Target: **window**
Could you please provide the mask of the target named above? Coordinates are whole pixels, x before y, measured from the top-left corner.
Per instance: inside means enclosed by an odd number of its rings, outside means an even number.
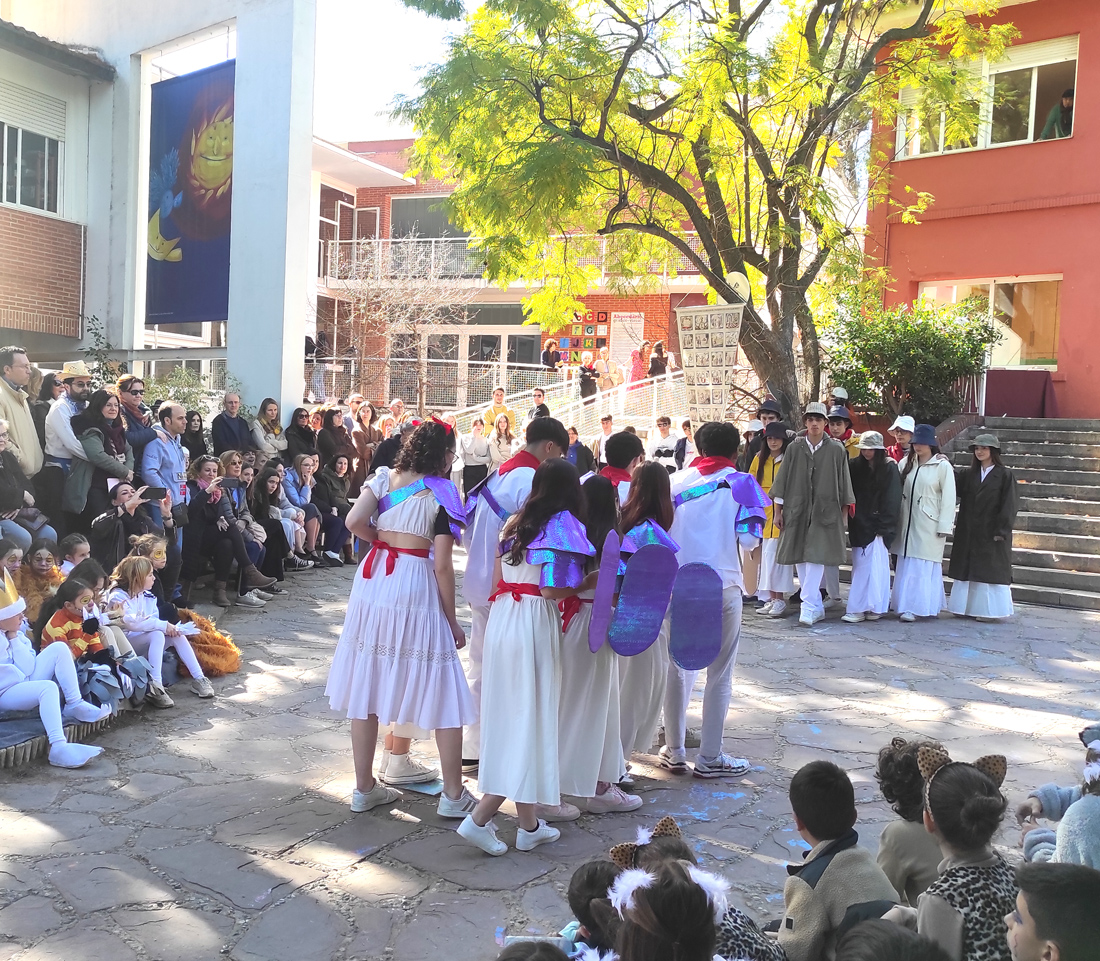
[[[900,93],[897,129],[896,157],[900,159],[964,149],[985,148],[1066,137],[1072,134],[1073,107],[1063,104],[1063,94],[1075,89],[1079,38],[1075,36],[1012,47],[998,64],[983,63],[969,68],[981,77],[977,102],[957,104],[951,113],[927,101],[917,88],[906,88]],[[976,130],[974,137],[962,132]]]
[[[471,335],[468,340],[468,358],[469,362],[486,363],[495,363],[499,361],[501,337],[497,335]]]
[[[540,363],[542,338],[540,334],[532,335],[508,335],[508,364],[519,364],[536,365]]]
[[[1003,326],[1001,341],[991,349],[990,367],[1031,365],[1056,367],[1057,361],[1061,278],[1012,278],[920,284],[920,296],[942,303],[958,303],[972,296],[987,298],[992,316]]]
[[[55,213],[59,212],[59,174],[62,143],[56,139],[8,124],[0,124],[0,141],[3,145],[3,175],[0,179],[4,202]]]
[[[391,197],[391,220],[390,237],[397,238],[414,236],[422,238],[464,237],[468,235],[451,224],[441,206],[446,197]]]

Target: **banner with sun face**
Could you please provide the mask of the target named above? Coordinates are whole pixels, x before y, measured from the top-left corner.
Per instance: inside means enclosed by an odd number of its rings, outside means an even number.
[[[235,61],[229,62],[154,84],[151,89],[150,166],[148,210],[146,323],[150,325],[226,320],[228,316],[233,149]]]

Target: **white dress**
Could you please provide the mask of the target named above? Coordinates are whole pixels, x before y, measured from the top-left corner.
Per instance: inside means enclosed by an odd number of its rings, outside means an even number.
[[[476,711],[442,605],[431,558],[402,553],[387,556],[386,551],[372,549],[355,574],[343,629],[334,656],[326,688],[332,710],[345,711],[350,720],[377,716],[380,724],[413,724],[425,730],[460,728],[476,719]],[[387,532],[403,532],[432,540],[439,503],[427,488],[375,516],[379,541],[385,541]],[[379,499],[389,492],[390,469],[382,467],[366,485]],[[389,561],[393,559],[393,572],[386,574]],[[369,565],[373,565],[371,576],[365,576]]]
[[[897,556],[891,608],[898,613],[910,613],[916,616],[936,617],[947,604],[943,582],[942,561],[932,561],[909,556]]]
[[[1010,584],[992,584],[975,581],[954,581],[947,604],[948,610],[954,614],[962,616],[1002,618],[1013,616],[1014,610]]]
[[[619,671],[620,658],[606,642],[594,655],[589,648],[588,637],[594,591],[580,593],[581,605],[565,631],[561,651],[561,687],[559,725],[559,758],[561,793],[586,798],[595,796],[597,781],[615,783],[626,773],[620,738]]]
[[[657,639],[646,651],[639,654],[620,658],[620,734],[624,756],[628,758],[633,753],[650,753],[656,736],[666,689],[669,663],[668,648],[670,623],[667,614]]]
[[[757,587],[758,597],[761,592],[768,592],[784,594],[794,591],[794,566],[777,564],[777,556],[779,540],[776,536],[762,539],[761,556]]]
[[[876,536],[868,546],[852,548],[852,577],[846,610],[848,614],[862,613],[886,614],[889,609],[891,591],[889,553],[880,536]]]
[[[558,720],[561,683],[561,617],[555,601],[534,595],[505,593],[492,602],[485,633],[481,685],[481,731],[478,785],[481,792],[506,797],[518,803],[560,804]],[[529,564],[525,559],[513,567],[506,556],[501,558],[502,578],[506,583],[540,585],[543,564]]]

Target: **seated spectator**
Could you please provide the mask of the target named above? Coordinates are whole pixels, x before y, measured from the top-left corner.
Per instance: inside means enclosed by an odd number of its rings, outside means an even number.
[[[583,865],[573,873],[567,891],[567,900],[577,924],[566,929],[577,950],[587,947],[606,953],[614,949],[614,935],[602,925],[593,912],[593,902],[606,899],[610,889],[622,869],[610,860],[594,860]]]
[[[110,714],[110,706],[95,706],[85,701],[81,695],[74,662],[65,646],[48,647],[36,654],[33,646],[22,630],[26,606],[6,572],[0,572],[0,711],[24,711],[37,709],[50,744],[48,758],[50,765],[67,768],[80,768],[102,752],[102,747],[69,743],[64,735],[63,718],[93,724]],[[65,708],[60,708],[63,695]]]
[[[54,401],[65,392],[64,384],[57,373],[50,372],[44,376],[40,388],[37,393],[37,399],[30,399],[31,411],[40,445],[44,451],[45,445],[45,419]]]
[[[219,503],[223,495],[222,478],[218,476],[221,464],[217,457],[207,456],[198,459],[190,465],[188,472],[188,523],[184,528],[183,553],[180,583],[184,605],[190,606],[190,593],[193,582],[201,572],[200,566],[204,559],[212,562],[214,570],[214,603],[222,607],[230,607],[226,589],[233,562],[237,562],[239,570],[238,606],[263,607],[265,602],[250,592],[254,588],[266,589],[275,583],[275,579],[262,574],[249,557],[241,531],[227,520]]]
[[[317,404],[310,408],[309,415],[309,427],[316,433],[320,431],[323,426],[324,413],[328,409],[326,405]]]
[[[161,668],[165,647],[172,647],[192,678],[190,690],[200,698],[213,698],[213,687],[203,673],[188,639],[177,626],[159,616],[156,597],[151,590],[155,580],[152,561],[144,557],[128,556],[121,561],[112,574],[112,579],[116,585],[108,596],[109,605],[120,609],[122,627],[129,641],[137,652],[146,656],[153,668],[153,678],[158,687],[163,687]]]
[[[125,430],[126,440],[133,452],[135,481],[140,487],[142,461],[144,450],[148,443],[156,438],[154,419],[151,410],[144,404],[145,385],[142,379],[131,374],[124,374],[118,378],[115,388],[121,407],[120,414]]]
[[[203,419],[199,411],[186,411],[187,428],[180,436],[180,442],[187,451],[191,460],[209,453],[205,435]]]
[[[120,407],[118,398],[102,389],[92,392],[86,409],[72,418],[71,428],[84,450],[86,459],[74,458],[70,472],[65,482],[62,504],[64,510],[83,517],[87,529],[92,519],[107,510],[110,505],[109,480],[124,480],[132,483],[134,476],[134,460],[133,451],[126,439],[125,427],[119,415]]]
[[[14,581],[21,565],[24,553],[23,549],[14,541],[4,536],[0,541],[0,566],[7,571]]]
[[[35,634],[41,650],[52,644],[59,643],[67,646],[74,661],[87,654],[92,654],[107,649],[99,634],[99,623],[89,616],[94,599],[92,588],[84,582],[74,579],[67,579],[58,588],[55,594],[44,602],[35,625]]]
[[[270,565],[261,572],[274,576],[272,567],[281,554],[281,570],[294,572],[311,569],[314,563],[297,555],[304,548],[305,536],[304,525],[297,522],[296,517],[300,513],[296,508],[290,507],[290,516],[284,516],[284,510],[279,506],[282,495],[281,478],[277,469],[268,467],[258,477],[252,486],[252,491],[249,501],[252,517],[267,533],[265,564]]]
[[[355,455],[355,445],[350,434],[344,426],[342,412],[337,408],[329,408],[323,413],[322,426],[317,435],[317,450],[323,463],[329,463],[336,454],[345,454],[348,458],[350,463]]]
[[[253,519],[248,506],[247,486],[243,478],[243,453],[234,451],[228,451],[221,454],[219,475],[222,479],[222,495],[218,500],[219,513],[229,525],[235,526],[244,539],[247,553],[253,564],[262,569],[262,564],[265,553],[266,533],[260,528],[251,527]],[[252,591],[262,602],[271,598],[265,592]]]
[[[1100,937],[1100,872],[1080,865],[1035,863],[1021,865],[1015,874],[1019,889],[1014,908],[1006,917],[1008,946],[1013,961],[1095,961]]]
[[[285,432],[287,443],[285,458],[292,462],[299,454],[308,453],[312,454],[317,451],[317,438],[316,433],[310,425],[310,414],[305,408],[299,407],[294,410]]]
[[[277,402],[271,398],[264,398],[260,405],[258,417],[253,421],[252,432],[252,437],[254,448],[265,452],[270,456],[276,457],[282,455],[287,448],[288,443],[279,419],[279,408]]]
[[[58,549],[61,560],[59,568],[63,574],[67,577],[75,567],[90,556],[90,545],[88,540],[83,534],[76,533],[65,536],[58,545]]]
[[[899,818],[887,825],[880,836],[877,860],[898,893],[903,904],[916,906],[918,896],[931,885],[938,875],[942,853],[935,839],[924,827],[924,782],[917,763],[917,755],[921,747],[942,747],[937,742],[907,740],[895,737],[889,746],[883,748],[879,753],[876,777],[883,795]]]
[[[36,508],[33,485],[25,474],[16,457],[8,447],[10,436],[10,428],[7,421],[0,419],[0,530],[4,537],[11,539],[25,551],[29,547],[34,534],[52,540],[57,536],[46,515]]]
[[[223,400],[223,411],[214,417],[212,424],[212,443],[214,456],[219,455],[227,450],[248,450],[254,447],[250,426],[239,414],[241,403],[240,394],[230,391],[225,393]]]
[[[272,503],[276,503],[280,511],[283,526],[288,540],[297,556],[301,559],[308,559],[305,551],[306,533],[305,526],[306,516],[305,511],[294,506],[287,497],[283,485],[286,479],[287,467],[280,461],[275,461],[273,467],[279,478],[279,486],[278,491],[272,495]]]
[[[52,539],[38,538],[31,543],[24,556],[18,574],[14,579],[19,594],[26,601],[27,619],[32,623],[36,622],[45,599],[53,595],[65,578],[56,565],[58,547]]]
[[[86,615],[99,621],[99,636],[102,644],[111,651],[115,659],[135,654],[120,626],[112,623],[110,616],[105,613],[106,603],[107,575],[101,565],[93,558],[89,557],[76,566],[66,577],[66,581],[78,581],[90,587],[94,596]],[[144,698],[137,701],[135,708],[143,700],[155,701],[151,685]]]
[[[313,501],[323,515],[335,515],[343,524],[352,506],[348,498],[349,490],[349,458],[341,453],[333,457],[326,467],[316,477],[316,483],[313,489]],[[341,549],[344,553],[345,562],[354,563],[350,538],[345,528],[345,535]],[[338,532],[330,544],[326,534],[326,549],[335,544],[339,537]]]
[[[111,507],[94,519],[91,526],[91,555],[107,569],[113,570],[121,560],[129,553],[131,537],[160,532],[142,506],[151,503],[144,496],[147,487],[143,486],[137,489],[131,483],[121,482],[111,491]],[[158,506],[164,521],[171,517],[170,497],[166,497]]]
[[[855,925],[838,941],[836,961],[948,961],[948,956],[936,943],[892,922],[882,919],[870,919]]]
[[[364,401],[356,411],[351,432],[351,439],[355,449],[355,456],[350,481],[350,495],[356,498],[367,477],[372,459],[375,451],[384,438],[382,432],[375,423],[377,413],[372,403]]]
[[[340,518],[332,514],[322,515],[318,507],[312,503],[312,494],[315,483],[314,477],[315,461],[311,455],[299,455],[294,461],[294,467],[287,471],[283,483],[283,490],[292,505],[304,511],[306,535],[306,556],[318,565],[333,567],[343,566],[337,551],[342,550],[348,531]],[[323,532],[326,539],[331,538],[331,542],[325,544],[323,551],[319,549],[318,541]]]

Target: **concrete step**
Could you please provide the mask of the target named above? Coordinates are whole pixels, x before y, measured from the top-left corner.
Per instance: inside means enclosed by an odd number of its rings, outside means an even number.
[[[1012,429],[1072,432],[1081,431],[1100,432],[1100,420],[1094,419],[1031,418],[1005,417],[986,417],[984,429],[995,432],[999,429]]]
[[[1055,497],[1045,498],[1041,497],[1019,496],[1018,501],[1018,508],[1020,512],[1043,513],[1067,515],[1100,517],[1100,501],[1077,500]],[[1024,490],[1030,490],[1037,485],[1028,485]]]
[[[1100,561],[1100,537],[1075,534],[1055,533],[1016,529],[1013,536],[1013,546],[1022,549],[1041,551],[1066,552],[1084,554],[1095,554]]]
[[[1059,607],[1084,610],[1100,610],[1100,593],[1069,590],[1061,588],[1040,587],[1014,583],[1012,590],[1014,602],[1034,604],[1049,607]]]
[[[1091,517],[1074,514],[1061,514],[1024,511],[1017,514],[1014,526],[1015,531],[1039,532],[1057,534],[1078,535],[1096,538],[1100,538],[1100,517]]]
[[[1001,459],[1005,466],[1014,469],[1020,469],[1076,472],[1084,473],[1091,472],[1100,472],[1100,458],[1075,456],[1049,456],[1041,452],[1033,453],[1003,454]],[[960,450],[951,454],[955,467],[966,467],[972,463],[972,454],[967,450]]]
[[[1076,483],[1076,479],[1066,483],[1030,479],[1021,476],[1022,471],[1014,470],[1018,483],[1017,493],[1019,497],[1034,500],[1048,499],[1052,501],[1068,500],[1080,504],[1095,504],[1100,502],[1100,489],[1093,485]]]
[[[1033,535],[1026,532],[1014,532],[1012,557],[1014,570],[1021,568],[1038,568],[1046,570],[1074,572],[1100,573],[1100,555],[1087,552],[1078,552],[1048,548],[1025,547],[1020,545],[1021,538],[1030,537],[1053,537],[1058,535]],[[945,561],[950,557],[952,548],[951,538],[948,539],[945,549]]]
[[[1068,487],[1087,488],[1100,486],[1100,470],[1071,470],[1042,467],[1018,467],[1010,464],[1018,481],[1028,484],[1052,484]],[[1100,498],[1100,492],[1095,492],[1080,499],[1090,499],[1094,496]],[[967,466],[970,462],[961,463],[956,461],[955,466]]]
[[[1023,456],[1089,458],[1100,458],[1100,443],[1095,444],[1050,442],[1046,441],[1008,441],[1001,439],[1001,449],[1002,457],[1008,455]],[[968,443],[973,442],[973,437]]]
[[[1095,593],[1100,597],[1100,573],[1062,570],[1035,567],[1013,566],[1013,583],[1039,587],[1064,589]]]
[[[976,434],[986,432],[995,432],[1001,444],[1020,442],[1029,444],[1038,443],[1100,445],[1100,431],[1049,431],[1037,429],[1001,429],[993,431],[984,427],[970,427],[964,433],[972,440]]]

